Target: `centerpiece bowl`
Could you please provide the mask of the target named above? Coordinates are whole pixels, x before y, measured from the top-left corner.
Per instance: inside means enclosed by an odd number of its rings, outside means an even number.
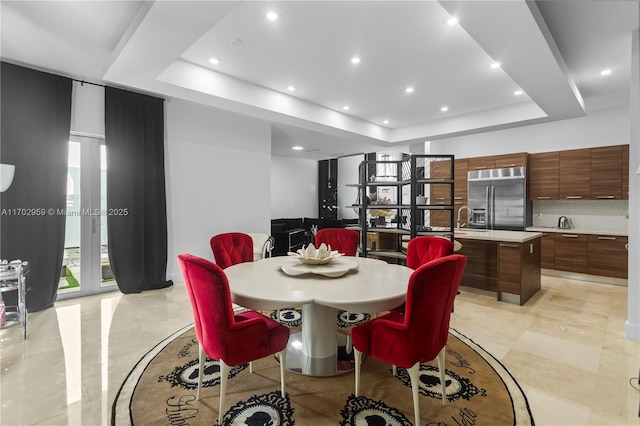
[[[303,263],[309,265],[324,265],[343,255],[336,250],[332,251],[330,245],[329,246],[324,243],[323,242],[317,250],[312,242],[310,244],[294,252],[288,252],[288,255],[298,259]]]

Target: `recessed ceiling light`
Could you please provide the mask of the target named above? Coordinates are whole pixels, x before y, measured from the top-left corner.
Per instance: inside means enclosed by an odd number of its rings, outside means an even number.
[[[342,109],[344,110],[348,110],[351,108],[347,105],[344,105]]]
[[[294,146],[290,149],[297,150],[302,150],[305,148],[301,146]]]
[[[385,120],[384,119],[383,124],[389,124],[389,120]]]
[[[407,87],[405,90],[406,93],[412,93],[414,92],[414,88],[412,87]]]
[[[214,65],[216,65],[220,63],[220,60],[216,58],[213,58],[213,57],[209,59],[209,62]]]
[[[458,23],[458,19],[455,17],[451,17],[451,18],[447,20],[447,24],[451,26],[452,26]]]
[[[447,110],[450,109],[446,106],[442,106],[440,110],[443,112],[449,111]]]
[[[611,69],[605,69],[603,70],[602,70],[600,74],[603,76],[608,75],[609,75],[613,72],[612,71]]]
[[[514,94],[515,96],[519,96],[523,94],[523,91],[522,90],[518,90],[514,92]]]
[[[291,91],[295,91],[296,89],[296,87],[291,85],[287,87],[287,90]]]
[[[278,19],[279,17],[279,15],[275,12],[271,11],[266,14],[266,18],[271,21],[274,21]]]
[[[362,60],[358,57],[355,57],[351,58],[351,63],[354,64],[359,64],[361,61]]]
[[[500,66],[502,65],[498,62],[495,62],[490,65],[490,68],[495,69],[502,67]]]

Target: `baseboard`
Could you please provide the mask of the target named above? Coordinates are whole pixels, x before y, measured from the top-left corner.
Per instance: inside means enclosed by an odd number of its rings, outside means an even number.
[[[579,280],[591,282],[615,285],[627,287],[628,285],[628,280],[619,278],[608,277],[592,275],[587,274],[562,271],[547,269],[541,269],[541,274],[543,275],[557,277],[562,278]]]
[[[640,341],[640,324],[636,323],[636,324],[629,323],[628,319],[625,324],[625,330],[626,338],[637,341]]]

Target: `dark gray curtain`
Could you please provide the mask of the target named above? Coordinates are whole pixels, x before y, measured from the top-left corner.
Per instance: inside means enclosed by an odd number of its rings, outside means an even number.
[[[107,216],[109,257],[112,270],[120,290],[124,293],[136,293],[146,290],[163,288],[172,285],[172,281],[166,279],[167,251],[167,228],[164,159],[164,100],[157,98],[118,89],[107,87],[105,93],[105,141],[107,157],[107,206],[109,211]]]
[[[16,165],[13,183],[9,189],[0,195],[0,207],[2,214],[0,224],[0,258],[8,260],[20,259],[29,262],[30,268],[27,278],[26,306],[29,312],[41,310],[52,306],[56,299],[64,248],[65,226],[66,190],[69,136],[70,132],[72,83],[70,79],[2,62],[1,67],[1,137],[0,162]]]

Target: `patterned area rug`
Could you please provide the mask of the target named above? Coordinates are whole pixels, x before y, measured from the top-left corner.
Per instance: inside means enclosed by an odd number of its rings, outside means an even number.
[[[354,397],[354,377],[353,373],[330,377],[312,377],[286,372],[285,397],[281,397],[279,390],[279,367],[273,356],[254,362],[252,375],[247,364],[233,368],[227,387],[226,408],[223,425],[312,425],[389,426],[413,424],[413,406],[409,378],[406,370],[399,368],[396,378],[391,375],[391,366],[369,357],[362,363],[361,396]],[[205,379],[199,402],[195,399],[198,373],[198,345],[192,327],[187,327],[161,342],[138,363],[125,381],[113,404],[112,425],[213,425],[217,423],[219,398],[219,369],[216,361],[206,360]],[[526,398],[521,388],[502,364],[467,337],[451,328],[446,355],[446,386],[448,405],[442,406],[438,371],[436,362],[421,365],[420,401],[422,425],[533,425],[534,421]]]

